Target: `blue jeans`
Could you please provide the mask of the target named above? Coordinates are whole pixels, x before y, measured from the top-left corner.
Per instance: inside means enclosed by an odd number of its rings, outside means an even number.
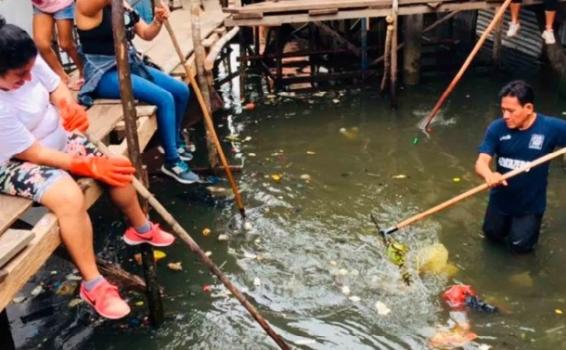
[[[168,163],[173,163],[180,160],[177,149],[182,143],[181,130],[181,125],[188,103],[190,95],[190,91],[187,85],[156,69],[147,66],[153,81],[147,80],[137,75],[131,74],[133,93],[134,97],[138,100],[149,104],[157,106],[158,131],[161,143],[165,151],[165,161]],[[116,99],[120,98],[119,80],[116,67],[103,75],[94,93],[101,98],[105,98]]]

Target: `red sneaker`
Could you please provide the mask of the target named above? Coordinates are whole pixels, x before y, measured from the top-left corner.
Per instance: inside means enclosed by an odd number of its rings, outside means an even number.
[[[137,245],[147,243],[157,247],[163,247],[171,245],[174,242],[175,238],[173,235],[160,229],[159,224],[152,224],[152,227],[150,231],[144,234],[140,234],[132,227],[128,228],[123,236],[123,240],[129,245]]]
[[[98,285],[92,290],[88,292],[81,283],[80,292],[80,297],[94,308],[97,313],[103,317],[110,319],[119,319],[129,314],[131,310],[127,303],[119,295],[117,287],[105,280]]]

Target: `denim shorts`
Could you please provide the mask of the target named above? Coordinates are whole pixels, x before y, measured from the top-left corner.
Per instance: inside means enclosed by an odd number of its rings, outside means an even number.
[[[54,13],[47,13],[42,11],[34,6],[33,7],[33,14],[45,14],[50,15],[56,20],[74,20],[75,4],[74,2],[68,6],[62,9],[57,11]]]
[[[61,178],[70,176],[65,170],[23,161],[15,159],[12,159],[7,162],[0,165],[0,193],[12,195],[31,199],[37,202],[41,202],[41,198],[51,186]],[[79,133],[67,133],[67,141],[64,152],[72,155],[83,156],[101,156],[102,154],[85,136]]]

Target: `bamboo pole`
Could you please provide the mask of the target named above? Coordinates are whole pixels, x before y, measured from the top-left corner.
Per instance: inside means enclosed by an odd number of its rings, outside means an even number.
[[[215,129],[210,112],[205,102],[203,95],[188,66],[184,63],[185,59],[170,22],[166,20],[164,24],[176,51],[187,76],[196,96],[202,111],[206,129],[210,135],[213,143],[216,148],[219,157],[235,197],[236,203],[243,218],[245,218],[245,210],[242,198],[234,178],[231,171],[217,135]]]
[[[498,10],[490,23],[470,53],[460,69],[436,103],[430,114],[420,123],[420,127],[425,133],[429,131],[429,127],[432,122],[439,111],[460,80],[491,32],[503,16],[507,8],[513,0],[505,0],[505,1]]]
[[[120,86],[120,94],[122,103],[129,157],[132,161],[137,171],[147,183],[147,177],[141,159],[137,129],[137,118],[131,80],[129,61],[129,47],[127,42],[124,21],[124,8],[122,0],[112,0],[112,21],[114,45]],[[158,283],[153,251],[152,247],[144,244],[140,246],[142,257],[144,276],[146,280],[146,291],[151,322],[155,326],[159,326],[164,320],[163,304]],[[147,204],[142,201],[142,205],[147,209]]]
[[[427,210],[402,221],[394,226],[380,231],[385,237],[405,227],[422,220],[433,214],[450,207],[455,204],[489,188],[486,182],[483,184],[475,187],[459,195],[437,205]],[[506,180],[524,172],[528,172],[533,168],[560,156],[566,154],[566,147],[565,147],[534,160],[518,168],[506,173],[502,175],[502,180]]]
[[[391,63],[390,86],[390,90],[391,106],[395,108],[397,104],[396,87],[397,89],[397,81],[398,49],[398,0],[392,0],[392,5],[393,29],[391,37]]]
[[[237,288],[231,282],[217,266],[205,253],[189,234],[167,210],[149,191],[137,178],[133,178],[132,185],[141,197],[148,201],[148,202],[171,228],[173,231],[207,267],[226,287],[236,298],[265,331],[277,344],[282,349],[290,349],[283,339],[275,332],[264,318]],[[99,140],[91,138],[91,142],[93,142],[100,151],[107,155],[112,155],[109,149]]]

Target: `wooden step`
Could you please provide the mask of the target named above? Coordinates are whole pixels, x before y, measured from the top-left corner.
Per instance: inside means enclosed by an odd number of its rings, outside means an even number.
[[[29,242],[33,239],[34,235],[32,231],[26,230],[9,229],[5,232],[4,232],[0,238],[0,268],[2,267],[22,250],[26,247]]]

